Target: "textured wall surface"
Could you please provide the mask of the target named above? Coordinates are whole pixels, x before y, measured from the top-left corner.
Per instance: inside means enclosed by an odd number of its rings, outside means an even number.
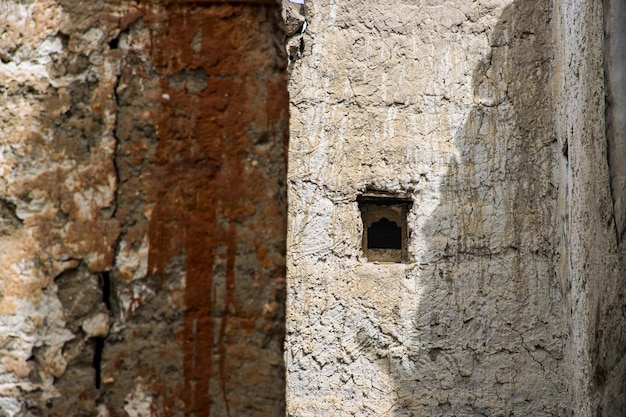
[[[555,129],[563,154],[560,165],[560,217],[562,242],[559,275],[565,289],[569,333],[566,354],[570,401],[576,416],[620,416],[626,414],[626,300],[626,245],[617,246],[616,222],[623,213],[614,213],[611,195],[610,178],[617,159],[609,160],[607,152],[611,145],[610,130],[605,127],[605,98],[603,64],[603,19],[602,1],[562,1],[557,3],[554,13],[555,35],[554,87],[555,107]],[[618,68],[617,62],[607,62],[604,68]],[[615,208],[620,209],[620,199],[616,198]],[[616,76],[612,81],[615,88],[624,88],[616,84]],[[619,161],[622,168],[626,161]]]
[[[284,326],[284,253],[286,222],[285,173],[288,108],[280,8],[277,2],[249,1],[239,5],[220,2],[85,2],[75,0],[1,1],[0,80],[3,98],[0,125],[0,263],[0,416],[138,416],[280,415],[284,409],[284,375],[282,357]]]
[[[292,416],[622,416],[626,414],[626,245],[622,243],[621,160],[612,140],[615,93],[624,87],[608,14],[614,0],[461,0],[400,2],[307,0],[305,7],[286,4],[293,137],[288,181],[285,176],[287,126],[286,63],[278,5],[272,0],[125,1],[7,0],[0,2],[0,88],[2,99],[0,130],[0,416],[278,416],[284,413],[285,384],[283,363],[286,184],[290,200],[287,335],[287,413]],[[357,197],[369,189],[409,196],[413,203],[408,216],[408,262],[395,264],[367,262],[361,247],[363,227]]]
[[[612,196],[614,203],[614,213],[618,243],[622,241],[626,232],[626,165],[623,161],[626,161],[626,27],[623,23],[626,12],[626,2],[612,0],[603,0],[604,28],[604,55],[606,110],[606,130],[608,145],[608,153]]]
[[[566,394],[564,351],[567,335],[563,289],[555,270],[560,251],[557,229],[559,146],[554,137],[551,69],[553,52],[550,2],[540,1],[421,1],[384,4],[374,1],[350,2],[310,0],[302,11],[309,24],[300,43],[297,33],[290,43],[300,46],[290,65],[291,117],[289,192],[287,359],[287,406],[289,415],[430,416],[510,415],[563,416],[570,410]],[[408,216],[410,262],[402,264],[375,264],[364,259],[361,246],[362,224],[356,197],[368,188],[411,195],[414,204]]]

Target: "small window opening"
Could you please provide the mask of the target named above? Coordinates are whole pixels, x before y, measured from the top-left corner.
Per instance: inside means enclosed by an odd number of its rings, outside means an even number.
[[[412,203],[411,199],[403,195],[395,195],[379,192],[367,192],[357,198],[363,222],[363,251],[369,262],[408,262],[408,253],[407,249],[408,241],[407,215]]]

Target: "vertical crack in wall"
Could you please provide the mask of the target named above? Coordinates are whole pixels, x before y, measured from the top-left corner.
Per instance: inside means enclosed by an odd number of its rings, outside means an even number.
[[[94,340],[94,354],[93,365],[95,373],[95,389],[101,389],[102,371],[102,356],[104,348],[104,341],[105,341],[104,337],[95,337]]]
[[[117,131],[119,119],[119,97],[117,91],[120,81],[120,63],[116,61],[113,65],[115,73],[114,81],[112,84],[112,94],[114,110],[113,112],[115,120],[112,127],[111,132],[114,142],[111,156],[115,178],[115,188],[113,191],[113,198],[110,204],[111,210],[110,217],[115,219],[118,207],[119,189],[120,177],[117,158],[117,151],[119,144],[119,139],[117,136]],[[94,352],[93,356],[94,382],[95,388],[99,390],[102,386],[103,356],[107,335],[94,337]],[[104,304],[109,320],[113,319],[111,284],[110,272],[107,270],[99,273],[99,282],[102,295],[102,303]],[[111,39],[108,43],[109,50],[113,50],[118,48],[119,38],[123,32],[119,32],[116,36]],[[120,233],[112,244],[114,257],[118,252],[118,247],[121,241],[122,235]]]
[[[102,389],[102,368],[103,354],[105,346],[106,336],[98,336],[94,338],[94,353],[93,357],[94,377],[95,389]],[[112,318],[111,299],[111,283],[110,276],[108,271],[105,271],[99,274],[99,282],[102,294],[102,302],[106,308],[109,318]]]

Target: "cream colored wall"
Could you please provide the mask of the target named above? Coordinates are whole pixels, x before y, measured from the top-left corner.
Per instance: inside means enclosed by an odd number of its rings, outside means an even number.
[[[288,302],[286,353],[288,414],[294,416],[340,415],[379,416],[525,415],[562,417],[569,409],[564,354],[568,330],[564,304],[564,289],[555,272],[560,250],[557,229],[560,145],[555,141],[552,94],[552,10],[546,1],[482,1],[346,2],[306,0],[304,12],[308,25],[302,39],[305,51],[291,62],[291,135],[289,169]],[[408,217],[411,263],[384,265],[368,263],[361,252],[362,224],[356,199],[367,187],[412,196],[414,204]],[[298,33],[290,42],[300,43]]]
[[[569,335],[566,343],[565,358],[567,365],[568,395],[574,416],[617,416],[626,413],[626,310],[625,245],[617,247],[615,218],[611,193],[605,120],[605,102],[603,52],[604,46],[602,1],[560,1],[555,4],[554,17],[555,54],[553,86],[555,110],[555,133],[560,146],[564,151],[560,159],[559,235],[561,240],[560,259],[558,273],[564,289]]]

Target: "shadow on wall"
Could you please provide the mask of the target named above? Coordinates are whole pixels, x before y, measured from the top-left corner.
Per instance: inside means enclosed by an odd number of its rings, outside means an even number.
[[[468,114],[464,127],[455,137],[459,158],[450,162],[447,176],[441,183],[439,205],[426,225],[450,224],[445,247],[429,247],[435,261],[420,267],[420,283],[423,293],[416,311],[412,312],[412,328],[406,331],[410,336],[400,355],[388,354],[390,378],[398,397],[391,416],[515,415],[562,416],[567,414],[566,391],[563,378],[563,347],[565,335],[561,289],[554,272],[558,248],[555,226],[557,188],[554,169],[561,155],[553,135],[550,75],[551,42],[549,1],[514,1],[505,8],[492,35],[490,52],[484,61],[478,64],[473,74],[474,106]]]

